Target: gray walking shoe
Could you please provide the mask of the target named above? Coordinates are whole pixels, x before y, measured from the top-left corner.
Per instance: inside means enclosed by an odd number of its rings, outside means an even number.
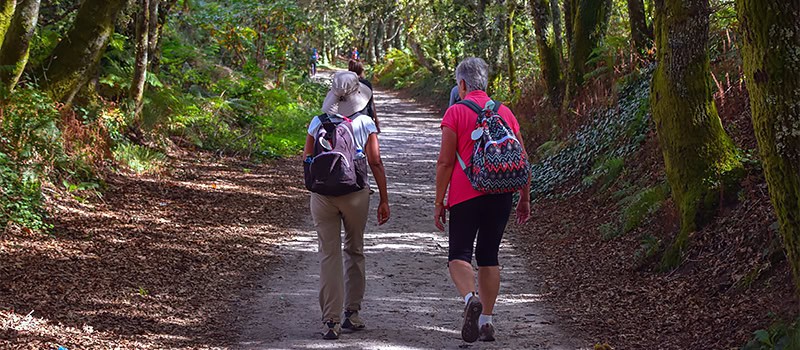
[[[495,331],[492,323],[487,323],[480,327],[479,336],[479,340],[482,341],[495,341],[495,339],[494,335]]]
[[[356,330],[360,330],[365,328],[365,324],[363,320],[359,316],[357,311],[346,311],[344,320],[342,323],[342,328]]]
[[[461,332],[462,339],[467,342],[471,343],[476,341],[479,337],[479,329],[478,324],[480,315],[483,309],[482,303],[477,295],[473,295],[466,304],[464,314],[464,319]]]
[[[337,322],[331,321],[322,322],[324,326],[322,331],[323,339],[330,340],[334,340],[338,339],[341,332],[341,325]]]

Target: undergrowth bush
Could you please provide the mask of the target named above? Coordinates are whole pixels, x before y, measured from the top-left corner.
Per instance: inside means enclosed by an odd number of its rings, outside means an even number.
[[[396,49],[392,49],[387,53],[384,63],[379,64],[374,67],[373,75],[377,80],[378,84],[397,89],[405,89],[417,96],[423,96],[429,100],[433,99],[441,105],[445,103],[449,100],[450,92],[455,83],[454,77],[452,71],[444,75],[435,75],[419,65],[411,53]]]
[[[124,166],[138,174],[147,174],[160,172],[166,164],[166,156],[160,151],[144,146],[127,143],[117,144],[113,152],[114,158]]]
[[[600,178],[622,171],[622,166],[619,162],[603,163],[615,159],[623,159],[637,150],[646,139],[647,133],[650,129],[650,116],[648,112],[649,86],[652,68],[648,68],[640,74],[634,74],[622,84],[619,90],[619,97],[616,106],[592,112],[591,123],[584,125],[564,140],[553,144],[560,144],[556,151],[549,151],[553,147],[548,146],[543,151],[544,158],[532,165],[531,199],[535,201],[545,198],[561,198],[573,195],[593,185]]]
[[[800,349],[800,317],[798,319],[790,323],[783,321],[776,321],[767,329],[761,329],[753,332],[753,338],[740,350],[789,350]]]
[[[42,229],[47,227],[42,209],[41,185],[53,169],[55,163],[63,154],[61,142],[61,133],[57,125],[60,115],[53,102],[41,92],[31,89],[18,89],[7,98],[0,107],[0,228],[4,228],[9,222],[32,229]]]

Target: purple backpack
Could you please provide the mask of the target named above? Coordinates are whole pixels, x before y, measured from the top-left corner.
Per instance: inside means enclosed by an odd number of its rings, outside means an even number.
[[[326,113],[317,117],[322,122],[315,136],[314,152],[311,161],[304,164],[305,185],[308,190],[322,195],[339,196],[359,191],[367,187],[367,161],[363,152],[357,145],[351,120],[345,117],[337,116],[343,120],[335,123]]]

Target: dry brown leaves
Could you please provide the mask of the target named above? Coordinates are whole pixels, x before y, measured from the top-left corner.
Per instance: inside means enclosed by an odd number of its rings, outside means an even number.
[[[543,280],[545,294],[562,320],[594,342],[606,342],[618,349],[733,349],[744,345],[754,330],[768,327],[772,320],[768,313],[773,312],[779,317],[789,318],[799,307],[793,292],[789,268],[780,250],[773,224],[775,219],[763,176],[758,168],[751,168],[749,177],[744,180],[738,204],[721,210],[717,219],[695,234],[684,263],[673,272],[656,273],[657,258],[643,261],[635,256],[643,238],[648,233],[668,243],[678,227],[674,206],[669,201],[650,223],[624,236],[608,241],[602,239],[597,226],[616,219],[616,203],[603,194],[586,194],[565,200],[540,203],[533,208],[534,217],[525,229],[529,238],[527,248],[532,266]],[[630,164],[634,164],[626,176],[628,181],[650,185],[663,181],[663,160],[653,134]],[[722,118],[737,144],[755,148],[752,128],[742,95],[737,95],[727,101],[726,110],[735,115]]]
[[[174,159],[170,175],[161,177],[111,176],[103,202],[81,204],[68,198],[54,199],[55,235],[10,234],[0,237],[0,348],[52,348],[59,345],[69,348],[204,348],[225,347],[237,339],[233,321],[237,301],[265,274],[276,259],[274,249],[302,224],[306,195],[296,169],[297,159],[283,160],[264,166],[241,163],[232,159],[219,160],[205,155],[183,155]]]

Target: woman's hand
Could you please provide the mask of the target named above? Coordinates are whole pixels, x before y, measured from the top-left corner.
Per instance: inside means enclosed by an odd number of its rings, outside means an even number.
[[[435,207],[435,211],[434,216],[435,220],[435,224],[438,229],[443,232],[445,231],[445,225],[447,220],[446,215],[446,210],[443,204],[436,204]]]
[[[516,220],[517,224],[522,224],[527,222],[530,218],[531,214],[530,205],[530,201],[526,200],[520,199],[516,208]]]
[[[389,221],[390,215],[390,210],[389,206],[388,201],[381,201],[377,209],[377,216],[378,224],[379,226],[384,224]]]

